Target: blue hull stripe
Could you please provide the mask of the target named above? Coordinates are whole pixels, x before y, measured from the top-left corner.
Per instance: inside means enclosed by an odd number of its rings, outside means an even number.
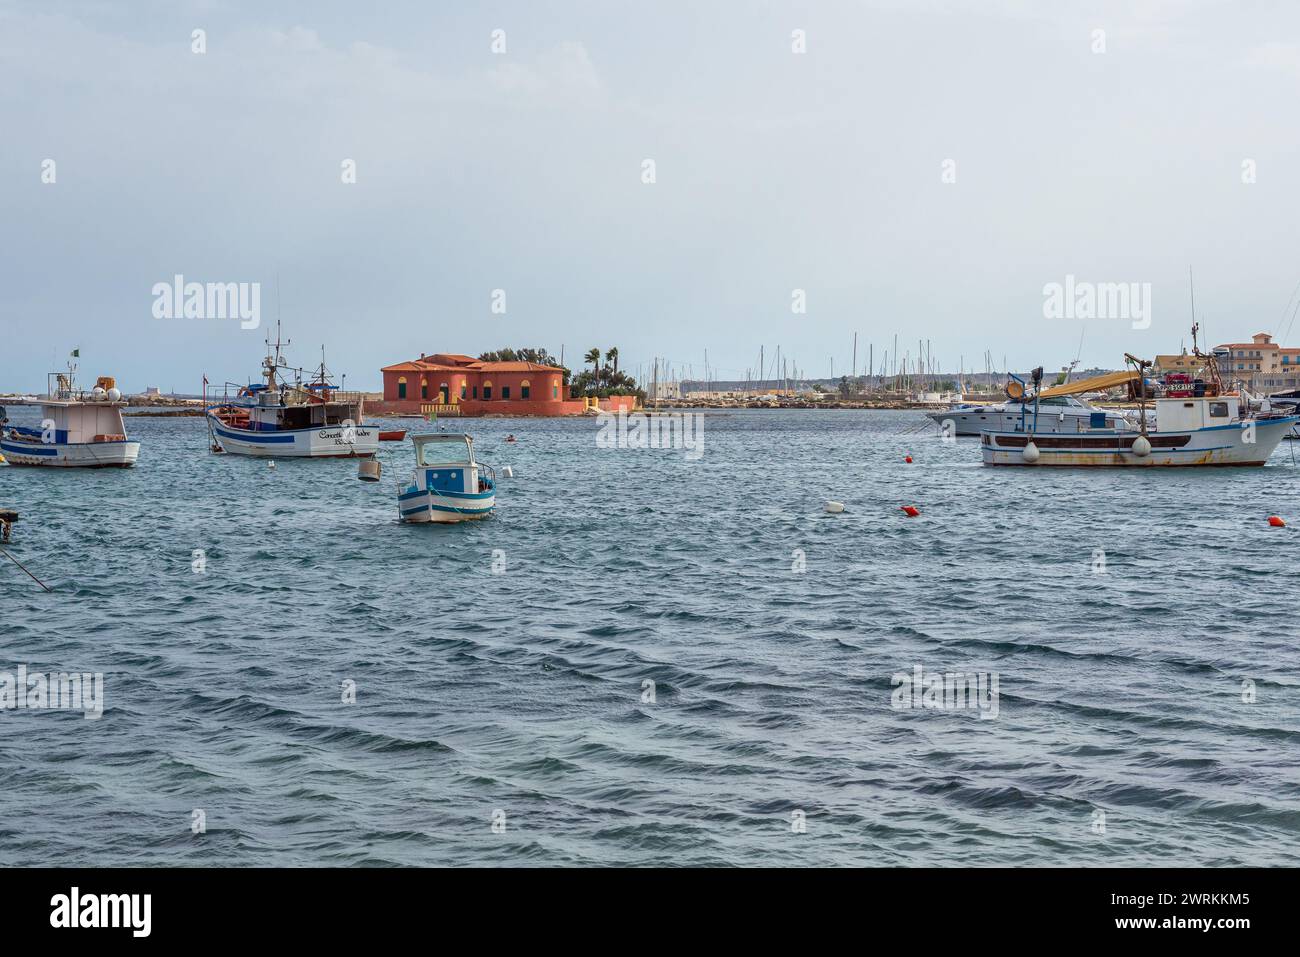
[[[270,444],[293,444],[295,440],[293,433],[269,433],[265,434],[230,431],[222,427],[215,427],[216,433],[222,437],[253,443]],[[318,430],[314,429],[298,430],[297,431],[308,433]]]
[[[431,506],[425,505],[414,508],[401,510],[400,513],[403,517],[416,514],[424,513],[431,510],[433,511],[448,512],[462,514],[484,514],[492,512],[492,507],[476,508],[460,508],[454,507],[433,505]]]
[[[0,442],[0,450],[12,454],[45,455],[51,456],[60,454],[57,446],[35,446],[25,443],[12,443]]]
[[[436,489],[431,493],[426,490],[409,491],[398,495],[398,501],[400,502],[432,494],[442,498],[467,500],[481,500],[486,499],[494,495],[494,490],[480,493],[465,493]]]

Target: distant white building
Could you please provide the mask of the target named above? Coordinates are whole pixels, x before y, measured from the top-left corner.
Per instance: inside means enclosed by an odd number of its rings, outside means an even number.
[[[649,392],[650,399],[678,399],[683,398],[679,381],[661,381],[659,382],[652,382]]]

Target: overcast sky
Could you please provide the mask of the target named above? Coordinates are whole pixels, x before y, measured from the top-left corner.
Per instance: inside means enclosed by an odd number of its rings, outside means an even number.
[[[1300,270],[1300,15],[1295,4],[1235,2],[760,2],[756,0],[487,2],[0,2],[0,389],[37,389],[70,348],[81,347],[83,375],[114,374],[127,389],[197,390],[201,378],[242,380],[256,373],[265,327],[281,314],[297,361],[314,363],[322,343],[350,387],[378,387],[378,367],[426,352],[541,345],[577,364],[587,348],[619,346],[623,368],[647,366],[657,354],[701,376],[706,349],[719,377],[740,377],[777,348],[812,375],[849,372],[853,332],[859,332],[858,369],[898,341],[913,356],[924,337],[943,368],[983,368],[986,349],[1015,368],[1068,365],[1082,349],[1082,366],[1119,367],[1124,350],[1150,356],[1189,340],[1188,267],[1195,269],[1197,310],[1213,343],[1289,329]],[[261,330],[244,330],[233,319],[155,319],[153,286],[178,274],[196,282],[261,282]],[[1150,328],[1121,319],[1045,319],[1043,286],[1066,279],[1152,284]],[[493,289],[505,290],[505,315],[491,312]],[[807,313],[792,312],[792,292],[806,290]],[[206,30],[206,53],[193,53],[193,30]],[[504,30],[506,52],[492,52],[493,30]],[[806,53],[792,52],[794,30],[804,30]],[[356,183],[342,182],[346,159],[356,162]],[[643,183],[644,160],[655,161],[655,183]]]

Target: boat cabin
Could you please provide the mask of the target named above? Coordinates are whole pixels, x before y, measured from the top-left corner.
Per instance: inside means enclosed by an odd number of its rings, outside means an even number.
[[[475,461],[472,437],[466,434],[444,433],[426,433],[411,436],[416,452],[416,474],[411,488],[466,494],[478,494],[492,488],[494,483],[478,474],[484,468]]]
[[[126,431],[121,412],[124,403],[70,400],[66,401],[44,401],[39,403],[42,417],[42,429],[14,429],[20,434],[35,436],[42,435],[48,421],[53,423],[53,443],[58,445],[122,441],[126,439]]]
[[[1165,398],[1155,400],[1156,419],[1155,432],[1185,431],[1237,424],[1240,419],[1240,397],[1225,396]]]
[[[415,447],[417,467],[431,467],[453,465],[475,466],[472,437],[466,434],[452,433],[424,433],[412,435],[412,441]]]
[[[259,403],[248,408],[249,421],[247,428],[253,431],[274,431],[297,430],[361,423],[362,408],[360,400],[354,401],[323,401],[315,399],[299,404],[284,404],[275,393],[264,391],[258,394]]]

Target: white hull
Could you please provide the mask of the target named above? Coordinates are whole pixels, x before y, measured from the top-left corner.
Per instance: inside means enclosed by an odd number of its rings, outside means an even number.
[[[371,426],[330,426],[278,431],[253,431],[231,427],[210,416],[214,436],[224,451],[230,454],[280,458],[307,457],[367,457],[375,455],[379,448],[379,429]]]
[[[0,441],[0,453],[10,465],[21,466],[80,468],[131,467],[137,462],[141,444],[136,441],[122,441],[83,443],[34,443],[6,440]]]
[[[403,522],[418,523],[453,523],[487,518],[494,509],[494,492],[471,495],[462,493],[436,492],[427,491],[419,492],[406,491],[398,495],[399,516]]]
[[[988,430],[981,432],[981,448],[984,465],[1094,467],[1128,466],[1143,467],[1255,466],[1264,464],[1290,429],[1300,418],[1295,416],[1189,430],[1150,433],[1151,452],[1145,456],[1135,455],[1131,449],[1137,437],[1136,433],[1111,430],[1096,430],[1080,435],[1009,432]],[[1038,452],[1036,461],[1026,461],[1025,448],[1031,438]]]

